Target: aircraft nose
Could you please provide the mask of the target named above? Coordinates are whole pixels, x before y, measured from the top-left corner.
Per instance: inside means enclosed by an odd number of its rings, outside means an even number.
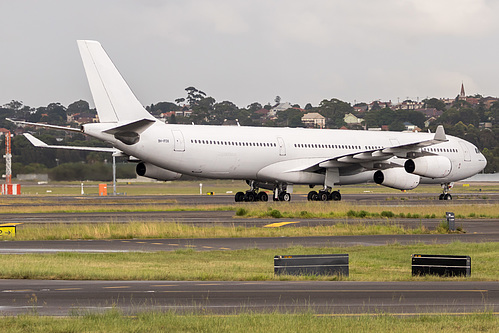
[[[482,167],[482,171],[487,165],[487,160],[483,154],[479,154],[481,155]]]

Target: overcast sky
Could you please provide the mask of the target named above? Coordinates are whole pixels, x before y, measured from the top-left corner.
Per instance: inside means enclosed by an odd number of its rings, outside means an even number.
[[[76,39],[91,39],[100,41],[143,105],[185,97],[185,87],[194,86],[219,101],[230,100],[242,108],[254,102],[272,103],[277,95],[292,103],[318,105],[322,99],[336,98],[352,103],[356,101],[422,99],[429,97],[456,97],[463,81],[468,94],[499,96],[499,1],[491,0],[246,0],[140,0],[89,0],[81,1],[59,0],[28,0],[16,1],[0,0],[0,106],[16,99],[32,107],[45,106],[53,101],[67,105],[79,99],[85,99],[93,104],[76,43]]]

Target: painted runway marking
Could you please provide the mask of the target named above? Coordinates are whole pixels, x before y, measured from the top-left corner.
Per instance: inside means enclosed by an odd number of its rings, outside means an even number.
[[[179,246],[179,244],[168,244],[166,245],[173,246]]]
[[[82,290],[82,288],[61,288],[59,289],[54,289],[57,291],[71,291],[78,290]]]
[[[218,286],[222,284],[216,283],[209,284],[209,283],[204,284],[200,283],[202,284],[197,284],[195,285],[202,286]]]
[[[301,223],[298,221],[287,221],[289,222],[284,222],[272,223],[264,226],[264,228],[277,228],[286,225],[290,224]]]
[[[126,289],[131,287],[129,286],[113,286],[109,287],[102,287],[105,289]]]
[[[175,285],[171,284],[172,285],[151,285],[151,287],[176,287],[179,285]]]
[[[203,246],[203,248],[210,249],[214,248],[213,247],[207,246]]]
[[[153,245],[163,245],[163,243],[150,243]]]
[[[223,250],[232,250],[229,248],[221,247],[218,249]]]

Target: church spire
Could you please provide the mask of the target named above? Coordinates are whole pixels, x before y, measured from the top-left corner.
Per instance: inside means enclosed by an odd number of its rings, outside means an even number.
[[[464,87],[464,83],[462,83],[461,88],[460,95],[458,96],[462,99],[464,99],[466,97]]]

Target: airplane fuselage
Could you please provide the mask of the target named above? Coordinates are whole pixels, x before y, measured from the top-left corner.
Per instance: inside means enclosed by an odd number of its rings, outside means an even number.
[[[324,174],[312,169],[308,172],[292,172],[327,161],[356,153],[379,151],[390,147],[404,145],[432,139],[433,133],[407,133],[397,132],[286,128],[247,127],[241,126],[176,125],[156,122],[140,134],[140,139],[136,144],[128,145],[101,131],[106,129],[106,123],[84,125],[85,133],[106,141],[127,154],[165,169],[183,174],[207,178],[256,180],[261,181],[278,181],[291,184],[305,184],[316,185],[324,183]],[[446,177],[433,179],[422,176],[421,183],[441,183],[457,181],[474,175],[485,167],[486,160],[474,145],[464,140],[447,135],[448,141],[433,145],[422,150],[435,155],[448,157],[452,165],[451,171]],[[346,162],[336,165],[340,171],[339,185],[359,183],[371,180],[375,169],[371,161],[362,165]],[[390,163],[403,165],[405,158],[396,156],[389,159]],[[115,127],[115,123],[107,127]]]

